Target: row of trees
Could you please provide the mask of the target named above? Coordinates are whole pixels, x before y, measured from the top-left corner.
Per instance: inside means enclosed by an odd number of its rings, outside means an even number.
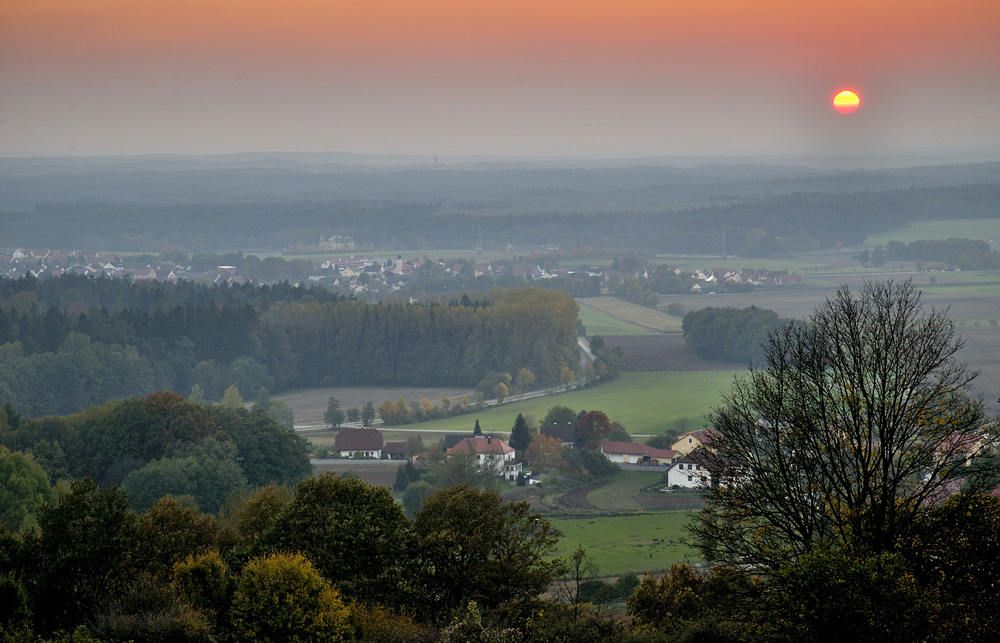
[[[145,394],[158,389],[189,391],[196,385],[208,400],[218,400],[229,385],[251,394],[263,388],[274,391],[294,386],[337,385],[475,385],[487,372],[529,369],[540,385],[558,383],[563,368],[577,363],[576,335],[577,309],[572,297],[559,291],[542,289],[494,290],[486,301],[455,305],[390,303],[370,304],[288,286],[261,289],[200,287],[184,283],[141,287],[122,282],[64,277],[56,280],[0,281],[0,332],[0,398],[28,416],[74,412],[114,397]],[[65,299],[98,303],[103,297],[118,308],[90,307],[84,312],[70,313]],[[65,278],[73,288],[55,286]],[[161,300],[178,302],[172,306],[160,305]]]

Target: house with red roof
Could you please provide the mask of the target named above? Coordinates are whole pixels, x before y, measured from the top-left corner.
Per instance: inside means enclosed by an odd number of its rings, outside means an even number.
[[[638,464],[643,465],[666,466],[670,465],[676,457],[682,455],[676,451],[669,449],[659,449],[641,443],[613,441],[603,441],[600,448],[602,453],[612,462],[624,464]]]
[[[447,450],[448,456],[459,455],[469,455],[474,456],[480,469],[487,469],[496,471],[498,475],[502,475],[504,466],[515,459],[515,449],[501,439],[491,436],[482,437],[467,437],[458,442],[455,446]]]

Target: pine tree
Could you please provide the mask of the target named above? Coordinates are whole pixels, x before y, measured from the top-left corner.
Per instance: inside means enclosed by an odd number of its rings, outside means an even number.
[[[510,444],[516,451],[521,452],[527,449],[530,442],[531,437],[527,422],[520,412],[516,418],[510,436]]]

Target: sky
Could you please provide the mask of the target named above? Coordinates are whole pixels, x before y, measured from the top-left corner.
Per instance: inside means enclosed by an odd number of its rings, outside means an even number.
[[[0,157],[126,154],[203,154],[270,151],[346,151],[371,154],[466,155],[606,158],[691,155],[752,157],[960,153],[1000,160],[1000,2],[993,0],[341,0],[0,0]],[[861,108],[848,116],[832,110],[832,96],[847,87],[861,95]]]

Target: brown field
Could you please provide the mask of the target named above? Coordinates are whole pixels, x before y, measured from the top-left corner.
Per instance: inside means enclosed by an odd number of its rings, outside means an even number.
[[[659,311],[634,304],[609,296],[576,299],[579,304],[589,306],[622,320],[656,332],[667,333],[679,333],[681,329],[682,318],[671,316]]]
[[[698,360],[688,349],[684,339],[678,335],[646,335],[644,336],[610,336],[605,339],[607,346],[621,346],[623,353],[623,370],[641,372],[670,371],[739,370],[745,368],[746,364]]]
[[[395,479],[396,472],[401,463],[397,461],[382,461],[360,460],[356,461],[340,460],[334,462],[322,461],[314,464],[314,471],[317,476],[327,472],[332,472],[342,476],[348,472],[352,473],[364,481],[376,486],[386,486],[391,488]]]
[[[457,402],[467,395],[475,401],[475,391],[470,389],[448,388],[393,388],[351,387],[349,388],[330,388],[312,389],[273,396],[287,403],[294,413],[296,425],[307,424],[322,424],[329,397],[333,396],[337,398],[345,410],[352,407],[361,408],[370,400],[377,407],[387,400],[395,401],[402,398],[412,401],[419,400],[425,397],[437,405],[442,397],[447,396],[453,402]]]

